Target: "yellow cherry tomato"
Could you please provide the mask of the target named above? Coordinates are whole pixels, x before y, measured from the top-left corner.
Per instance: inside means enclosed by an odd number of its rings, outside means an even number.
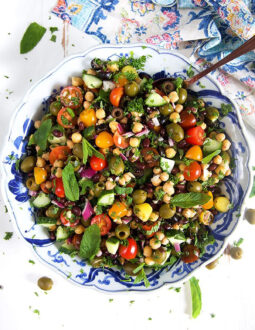
[[[204,211],[199,214],[199,218],[200,222],[206,225],[211,225],[213,222],[214,217],[212,213],[210,211],[206,210]]]
[[[206,203],[202,205],[202,208],[207,210],[212,208],[214,206],[213,199],[213,195],[211,191],[209,191],[208,190],[207,195],[210,196],[210,200]]]
[[[79,119],[84,123],[85,127],[95,126],[97,121],[95,110],[92,108],[88,108],[90,109],[85,110],[80,113]]]
[[[214,206],[216,209],[218,211],[223,213],[228,211],[231,207],[231,204],[228,198],[224,196],[218,196],[220,197],[216,197],[214,201]]]
[[[202,150],[200,147],[201,146],[196,145],[194,146],[193,146],[187,151],[185,156],[186,158],[198,161],[201,161],[203,159],[203,155]]]
[[[127,208],[125,204],[120,202],[115,202],[109,210],[108,212],[109,216],[113,219],[120,218],[126,216],[127,212]]]
[[[99,134],[96,138],[95,142],[97,146],[98,147],[104,149],[108,148],[114,145],[113,138],[113,136],[109,133],[105,131],[104,131],[100,133]]]
[[[40,185],[42,183],[45,181],[46,181],[47,175],[47,171],[43,168],[38,167],[34,167],[34,175],[36,184]]]
[[[135,205],[133,210],[134,210],[135,215],[141,220],[144,222],[148,221],[150,217],[153,210],[150,204],[148,203],[142,203],[144,204]]]

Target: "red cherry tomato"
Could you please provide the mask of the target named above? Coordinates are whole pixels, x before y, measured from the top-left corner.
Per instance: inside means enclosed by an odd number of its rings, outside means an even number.
[[[63,198],[65,197],[65,193],[63,183],[62,178],[54,178],[53,181],[53,190],[56,196],[61,197],[59,198]]]
[[[71,151],[69,147],[65,146],[58,146],[60,147],[56,147],[50,152],[49,159],[50,163],[53,165],[56,160],[66,160]]]
[[[128,245],[126,246],[120,244],[119,251],[119,255],[125,259],[129,260],[130,259],[134,259],[136,257],[138,249],[136,241],[132,238],[127,238],[128,242]]]
[[[112,224],[111,220],[108,216],[104,214],[99,214],[101,215],[97,215],[91,219],[91,225],[96,224],[99,226],[100,230],[100,232],[101,236],[105,235],[110,231]]]
[[[100,171],[107,167],[107,162],[105,158],[103,159],[100,158],[93,155],[90,160],[90,166],[93,170],[98,171]]]
[[[158,226],[158,222],[156,222],[150,225],[146,224],[142,226],[142,228],[145,232],[146,238],[150,238],[154,236],[156,232],[156,231],[150,234],[146,234],[146,232],[150,232],[153,228],[153,227]]]
[[[183,252],[183,254],[181,258],[184,263],[191,263],[195,261],[199,258],[200,252],[200,251],[196,246],[192,245],[185,245],[182,252]]]
[[[62,224],[67,227],[74,227],[80,222],[80,218],[74,215],[70,209],[65,209],[61,212],[60,217],[60,219]]]
[[[75,114],[71,108],[63,108],[58,112],[57,119],[58,124],[65,128],[74,128],[76,123],[77,119],[75,116]]]
[[[72,86],[68,86],[63,89],[60,95],[60,99],[62,104],[66,107],[68,107],[72,109],[77,109],[81,106],[83,99],[83,95],[81,89],[78,87]]]
[[[128,139],[119,134],[119,133],[117,130],[114,134],[113,139],[115,146],[116,146],[123,149],[128,147],[129,145]]]
[[[115,88],[111,91],[110,96],[110,101],[113,106],[118,107],[120,102],[120,100],[124,93],[124,88],[122,87],[119,87]]]
[[[199,126],[191,128],[186,132],[186,142],[193,145],[203,145],[204,140],[206,135],[203,129]]]
[[[191,165],[186,166],[183,173],[185,180],[190,181],[194,181],[198,179],[201,175],[201,167],[198,162],[195,161],[190,164]]]
[[[185,129],[193,127],[196,125],[196,118],[191,112],[190,114],[187,110],[185,110],[180,113],[181,122],[179,123],[181,127]]]

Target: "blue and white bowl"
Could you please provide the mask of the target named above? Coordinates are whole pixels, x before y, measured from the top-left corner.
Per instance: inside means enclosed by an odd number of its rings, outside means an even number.
[[[133,284],[134,280],[126,281],[124,272],[116,269],[96,269],[89,266],[77,256],[73,258],[58,252],[57,244],[52,242],[49,238],[46,230],[40,226],[35,224],[35,219],[29,203],[28,191],[22,182],[22,177],[17,171],[15,165],[16,160],[25,152],[25,145],[24,138],[29,134],[35,120],[41,118],[49,103],[49,97],[60,90],[62,86],[68,85],[72,76],[79,76],[83,69],[90,67],[91,60],[95,57],[106,59],[115,59],[121,56],[128,56],[132,50],[135,57],[143,55],[151,55],[146,64],[145,71],[157,78],[168,76],[174,77],[179,76],[186,78],[186,71],[191,64],[188,60],[177,52],[172,51],[160,50],[154,47],[137,44],[121,46],[101,45],[82,53],[72,56],[66,59],[33,86],[28,92],[13,116],[2,154],[1,162],[2,178],[2,190],[5,202],[18,232],[33,249],[38,258],[74,283],[83,286],[92,286],[101,290],[114,292],[131,290],[138,291],[145,291],[157,289],[167,282],[173,284],[187,279],[193,272],[206,264],[223,252],[229,238],[241,219],[244,209],[244,201],[248,193],[251,179],[251,175],[249,167],[250,150],[244,132],[245,130],[238,110],[235,104],[225,96],[217,82],[209,76],[201,79],[201,84],[206,88],[201,88],[197,83],[191,88],[207,102],[220,108],[221,103],[232,104],[233,110],[223,120],[221,124],[224,128],[232,141],[231,153],[236,165],[233,174],[225,179],[225,189],[234,207],[226,213],[217,215],[214,222],[211,226],[211,230],[216,239],[215,244],[207,246],[206,252],[201,259],[191,264],[185,264],[180,260],[173,265],[157,271],[153,270],[148,273],[148,279],[151,287],[146,288],[143,283]],[[199,72],[193,66],[194,73]]]

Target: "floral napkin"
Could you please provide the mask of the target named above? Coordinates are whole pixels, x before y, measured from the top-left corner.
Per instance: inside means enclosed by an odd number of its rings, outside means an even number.
[[[255,34],[255,0],[157,0],[59,0],[52,12],[84,32],[95,37],[101,43],[129,43],[144,42],[167,49],[178,49],[185,55],[202,68],[224,57]],[[255,52],[251,52],[216,70],[213,74],[228,95],[237,102],[243,118],[247,123],[255,128]]]

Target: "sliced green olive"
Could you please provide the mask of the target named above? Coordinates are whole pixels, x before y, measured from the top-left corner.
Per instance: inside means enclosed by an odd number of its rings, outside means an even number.
[[[133,263],[126,261],[123,266],[123,268],[126,274],[133,276],[137,276],[138,275],[136,272],[136,274],[132,272],[140,265],[137,263]]]
[[[105,188],[105,184],[102,182],[97,182],[94,187],[93,189],[95,197],[99,197],[101,193],[102,193]]]
[[[201,192],[202,190],[202,184],[198,182],[194,181],[195,182],[189,182],[187,188],[189,192]]]
[[[184,139],[184,132],[183,128],[179,125],[175,123],[171,123],[166,126],[167,133],[170,138],[172,138],[175,142],[179,142]]]
[[[158,249],[153,252],[152,257],[156,264],[160,264],[159,265],[165,262],[167,256],[167,252],[165,250],[161,249]]]
[[[46,216],[52,218],[59,218],[61,211],[62,210],[58,207],[54,205],[51,205],[46,211]]]
[[[175,89],[174,83],[170,81],[166,81],[161,85],[161,89],[165,92],[164,93],[168,95],[171,92]]]
[[[45,291],[51,290],[52,286],[53,286],[53,282],[51,278],[46,277],[43,277],[39,278],[37,283],[40,288],[41,289]]]
[[[119,175],[123,173],[125,168],[123,160],[118,156],[114,156],[112,157],[111,157],[109,162],[108,165],[109,169],[113,175]]]
[[[168,116],[174,111],[172,106],[169,102],[168,104],[166,104],[160,107],[159,109],[160,113],[164,116]]]
[[[174,206],[172,207],[168,204],[164,204],[160,207],[159,211],[159,215],[164,219],[169,219],[173,217],[175,215],[176,211],[176,207]]]
[[[68,158],[68,163],[71,163],[73,165],[74,169],[74,171],[78,171],[80,168],[81,164],[78,156],[73,155]]]
[[[187,90],[183,88],[180,88],[179,91],[179,98],[178,103],[180,104],[184,104],[187,98]]]
[[[141,189],[139,189],[134,191],[132,196],[133,198],[133,202],[136,204],[141,204],[145,202],[147,198],[147,192]]]
[[[131,82],[125,85],[125,94],[131,97],[133,97],[137,95],[139,91],[139,87],[137,83],[134,81]]]
[[[243,254],[243,250],[239,247],[232,247],[230,250],[230,256],[234,259],[241,259]]]
[[[29,156],[25,158],[21,163],[20,168],[22,172],[27,173],[32,172],[36,164],[36,158],[33,156]]]
[[[35,191],[39,190],[40,186],[35,183],[35,181],[34,177],[29,177],[26,181],[26,186],[29,190],[34,191]]]
[[[248,209],[245,214],[245,216],[247,220],[250,224],[255,224],[255,209]]]
[[[50,113],[55,116],[59,115],[58,114],[58,113],[63,106],[62,105],[60,101],[55,101],[51,103],[50,106]]]
[[[213,122],[217,120],[219,117],[219,113],[218,109],[217,109],[214,107],[207,107],[206,110],[206,116],[209,120]]]
[[[130,229],[128,225],[124,224],[121,224],[117,226],[115,230],[115,233],[118,239],[119,238],[120,240],[124,240],[128,238],[130,234]]]
[[[74,155],[81,159],[83,158],[83,153],[82,144],[80,143],[75,143],[72,150],[73,154]]]

